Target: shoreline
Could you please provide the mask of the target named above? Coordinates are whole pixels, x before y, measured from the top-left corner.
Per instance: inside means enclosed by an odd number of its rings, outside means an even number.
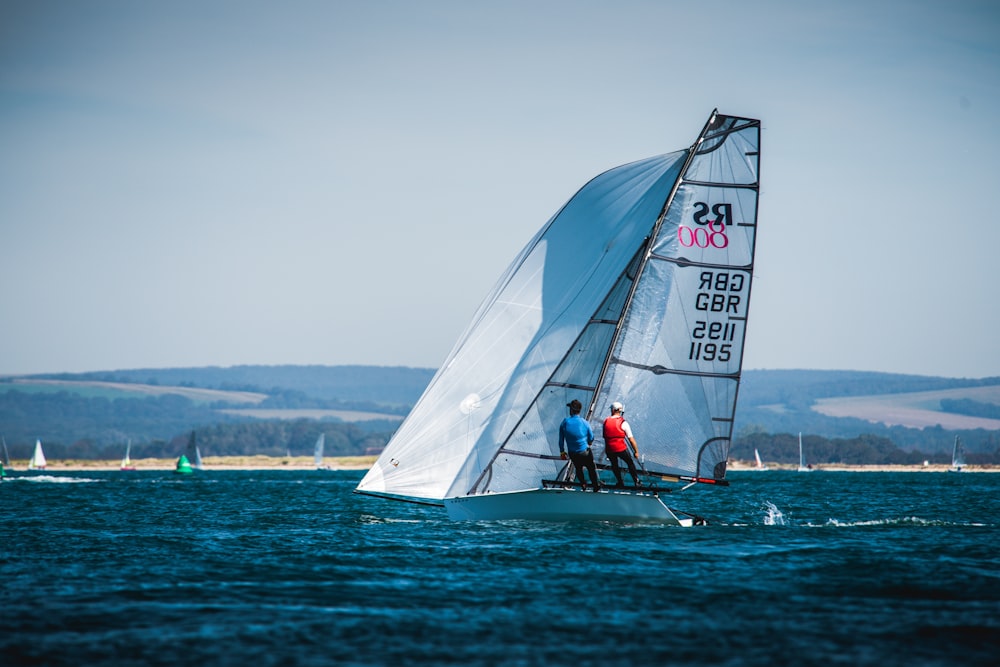
[[[202,470],[293,470],[300,471],[317,469],[312,456],[288,457],[258,456],[207,456],[202,459]],[[43,472],[121,471],[121,461],[91,460],[50,460]],[[368,470],[377,458],[376,456],[349,456],[347,457],[324,457],[323,464],[331,470]],[[142,458],[132,460],[131,464],[135,471],[173,471],[176,467],[177,459]],[[12,466],[4,468],[8,472],[27,472],[27,460],[12,461]]]
[[[860,464],[852,465],[832,464],[811,464],[811,471],[818,472],[920,472],[937,473],[948,472],[951,464]],[[727,472],[758,471],[754,462],[731,461],[727,468]],[[985,472],[989,473],[1000,472],[1000,466],[990,465],[967,465],[962,467],[962,472]],[[778,471],[798,471],[798,464],[767,464],[767,469],[759,472]]]
[[[280,457],[258,455],[254,456],[213,456],[203,457],[203,470],[287,470],[304,471],[317,469],[312,456]],[[940,473],[949,471],[950,464],[876,464],[866,465],[817,464],[812,466],[812,470],[818,472],[921,472]],[[45,472],[120,471],[120,461],[58,460],[49,462]],[[324,466],[330,470],[369,470],[378,456],[366,456],[324,457]],[[163,459],[147,458],[132,460],[132,465],[136,471],[173,471],[176,466],[176,459]],[[728,466],[728,472],[758,471],[754,463],[747,461],[731,461]],[[990,465],[973,465],[963,467],[963,472],[980,472],[993,473],[1000,472],[1000,466]],[[768,471],[797,471],[797,464],[768,464]],[[27,460],[17,460],[12,466],[4,468],[8,472],[27,472]]]

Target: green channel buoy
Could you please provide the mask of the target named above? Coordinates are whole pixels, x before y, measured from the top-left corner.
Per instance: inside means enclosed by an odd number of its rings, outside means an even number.
[[[194,471],[189,461],[185,455],[181,455],[177,462],[175,473],[180,474],[190,474]]]

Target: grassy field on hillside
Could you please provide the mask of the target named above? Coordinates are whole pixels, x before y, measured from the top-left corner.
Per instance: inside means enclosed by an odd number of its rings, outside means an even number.
[[[946,429],[955,430],[973,429],[1000,430],[1000,420],[949,413],[941,411],[941,401],[945,399],[957,400],[966,399],[984,403],[1000,405],[1000,386],[984,386],[931,391],[869,396],[859,396],[819,399],[813,408],[817,412],[832,417],[852,417],[872,422],[918,428],[939,425]]]

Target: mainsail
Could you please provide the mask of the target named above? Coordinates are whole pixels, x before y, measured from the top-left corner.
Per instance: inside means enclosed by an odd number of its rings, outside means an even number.
[[[759,151],[759,121],[713,113],[693,147],[624,165],[598,175],[577,192],[522,250],[488,296],[422,396],[359,485],[358,492],[428,502],[541,488],[543,480],[566,479],[567,467],[557,451],[558,429],[570,399],[581,400],[597,432],[611,402],[623,399],[644,455],[645,473],[715,483],[725,476],[742,361],[755,244]],[[598,441],[595,455],[604,453]]]
[[[188,460],[195,469],[202,469],[202,459],[199,447],[196,440],[196,434],[192,430],[185,453]]]
[[[330,468],[324,464],[325,433],[321,433],[316,440],[314,447],[314,464],[318,470],[326,470]]]
[[[47,463],[40,440],[36,440],[36,444],[31,458],[28,465],[28,470],[46,469]]]
[[[964,448],[961,442],[960,437],[956,435],[954,442],[953,451],[952,462],[950,470],[953,471],[962,471],[963,466],[965,466],[965,459]]]

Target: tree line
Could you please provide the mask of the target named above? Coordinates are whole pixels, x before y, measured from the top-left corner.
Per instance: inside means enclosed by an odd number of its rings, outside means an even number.
[[[944,464],[951,462],[951,448],[947,452],[937,451],[903,450],[887,437],[867,434],[852,438],[827,438],[816,435],[803,435],[803,449],[807,464],[876,465],[917,465],[927,461],[931,463]],[[757,432],[735,439],[730,450],[730,459],[754,461],[754,449],[758,450],[763,461],[776,463],[795,464],[799,462],[799,436],[787,433],[775,434]],[[994,436],[991,449],[974,452],[966,451],[966,463],[972,465],[1000,464],[1000,440]]]

